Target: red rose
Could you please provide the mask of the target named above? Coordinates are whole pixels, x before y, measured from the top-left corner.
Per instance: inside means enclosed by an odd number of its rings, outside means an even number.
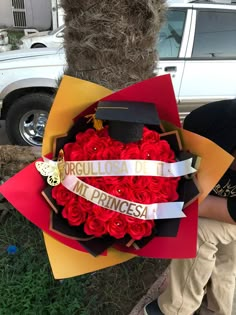
[[[132,183],[132,187],[135,189],[144,189],[144,188],[148,191],[150,191],[151,190],[149,186],[151,182],[153,177],[151,176],[135,176],[132,178],[131,176]],[[130,184],[130,181],[129,182]]]
[[[139,240],[143,238],[151,235],[153,227],[154,227],[154,221],[152,220],[142,220],[130,217],[128,219],[127,217],[128,229],[128,234],[135,240]]]
[[[157,144],[160,140],[160,135],[155,131],[147,129],[149,128],[144,127],[143,134],[143,142],[153,143]]]
[[[53,199],[55,199],[57,204],[63,206],[69,201],[72,199],[74,199],[76,196],[70,191],[61,184],[57,185],[58,186],[53,187],[52,191],[52,195]]]
[[[158,176],[154,177],[154,175],[149,182],[149,188],[152,192],[156,193],[160,193],[158,192],[160,191],[162,186],[166,184],[166,183],[169,179],[170,178],[166,178],[162,177]],[[166,181],[165,179],[166,179],[168,180]]]
[[[130,144],[126,144],[126,145],[122,151],[120,155],[120,159],[124,160],[133,159],[140,159],[141,155],[139,146],[137,145],[139,144],[132,143],[128,143]]]
[[[78,197],[78,205],[81,210],[89,214],[92,213],[93,203],[92,203],[89,201],[82,197]]]
[[[110,147],[109,137],[107,138],[100,138],[96,135],[91,138],[90,138],[88,142],[84,144],[84,151],[85,151],[87,156],[87,160],[98,160],[100,155],[102,151]]]
[[[87,130],[83,132],[79,132],[76,136],[76,141],[80,146],[84,146],[84,144],[86,144],[91,138],[95,136],[97,137],[96,132],[94,129],[90,128],[88,129]]]
[[[123,177],[121,176],[107,176],[102,178],[103,183],[103,187],[107,187],[109,189],[106,191],[110,190],[109,187],[117,186],[122,185]]]
[[[65,158],[66,161],[79,161],[86,160],[86,154],[84,150],[83,146],[77,143],[69,143],[65,145],[63,149],[64,150]]]
[[[156,201],[155,194],[154,194],[148,190],[140,187],[139,189],[133,189],[133,190],[132,194],[133,198],[132,200],[137,203],[148,204],[154,203]]]
[[[173,150],[170,147],[169,143],[165,140],[161,140],[159,145],[159,149],[160,159],[161,161],[170,162],[175,162],[175,154]]]
[[[115,216],[116,216],[116,212],[115,212],[111,210],[109,210],[97,205],[93,205],[93,207],[92,211],[95,216],[95,217],[104,222],[108,221],[109,220]]]
[[[108,146],[102,149],[97,151],[97,154],[96,159],[99,160],[116,160],[120,159],[120,154],[122,151],[124,146],[121,142],[117,141],[114,140],[109,137],[105,138],[102,138],[102,141],[105,141],[108,145]]]
[[[123,180],[123,181],[120,182],[116,184],[112,185],[107,188],[107,192],[110,194],[119,198],[125,199],[132,200],[132,187]]]
[[[159,143],[154,145],[153,143],[145,142],[144,141],[141,145],[140,152],[141,150],[141,159],[148,160],[160,160],[160,156]]]
[[[155,195],[155,202],[164,202],[173,201],[178,199],[178,195],[177,191],[179,178],[152,177],[152,179],[149,185],[149,188],[152,193],[152,195]]]
[[[117,239],[123,238],[127,232],[127,227],[126,216],[116,213],[117,214],[108,221],[106,223],[107,232],[112,236]]]
[[[76,199],[72,200],[63,208],[62,215],[65,219],[67,219],[69,224],[73,226],[78,226],[85,222],[86,216],[86,212],[81,210],[78,204],[78,200]]]
[[[179,178],[170,178],[165,180],[167,181],[160,187],[160,191],[159,192],[162,196],[163,201],[169,202],[170,201],[174,201],[178,199],[178,195],[177,191],[178,183]]]
[[[84,228],[84,232],[89,235],[92,235],[96,237],[100,237],[106,233],[105,225],[103,221],[100,220],[93,215],[90,216],[89,215],[85,223]]]

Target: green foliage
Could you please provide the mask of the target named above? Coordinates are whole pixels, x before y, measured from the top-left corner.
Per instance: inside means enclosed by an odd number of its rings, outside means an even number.
[[[17,45],[18,41],[19,43],[20,38],[24,36],[24,32],[22,31],[9,30],[8,32],[9,44],[13,45],[12,46],[12,50],[14,50],[18,48]]]
[[[19,314],[28,315],[47,315],[84,314],[84,306],[82,301],[84,294],[84,288],[87,282],[86,277],[74,278],[68,279],[63,281],[55,280],[52,275],[43,242],[41,232],[24,219],[19,214],[15,214],[8,218],[1,230],[0,234],[1,244],[0,249],[1,253],[0,266],[0,315],[15,315]],[[6,250],[9,244],[15,244],[18,248],[18,252],[13,255],[9,255]]]

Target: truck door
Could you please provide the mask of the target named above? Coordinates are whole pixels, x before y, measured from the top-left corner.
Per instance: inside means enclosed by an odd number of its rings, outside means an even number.
[[[186,56],[185,68],[179,95],[180,104],[179,105],[181,112],[189,112],[195,108],[208,102],[224,99],[236,98],[236,86],[235,82],[236,64],[236,10],[217,8],[215,5],[215,8],[199,8],[193,11],[193,16],[192,20],[195,31],[195,36],[190,40]]]
[[[171,6],[168,10],[166,22],[161,29],[159,39],[157,46],[157,50],[159,55],[160,60],[156,70],[157,75],[160,75],[169,73],[171,76],[174,89],[177,100],[178,100],[180,88],[184,70],[186,49],[190,31],[190,26],[192,10],[185,8],[171,8]]]

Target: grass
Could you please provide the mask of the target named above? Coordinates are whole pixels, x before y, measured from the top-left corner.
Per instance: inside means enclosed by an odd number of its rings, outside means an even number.
[[[60,281],[53,278],[43,241],[41,231],[25,219],[17,212],[14,209],[11,214],[7,215],[4,222],[0,222],[0,297],[0,315],[94,315],[128,315],[132,309],[166,267],[169,262],[165,260],[146,259],[138,257],[122,264],[89,274]],[[10,245],[16,245],[18,249],[17,254],[8,254],[6,249]]]
[[[82,284],[86,283],[87,280],[81,277],[82,282],[77,278],[62,282],[54,280],[51,274],[46,252],[43,243],[41,232],[33,226],[17,213],[12,214],[14,215],[8,216],[1,229],[0,237],[1,241],[0,252],[1,252],[0,267],[0,294],[1,298],[0,303],[0,315],[20,314],[29,315],[34,314],[51,315],[65,314],[65,310],[70,314],[84,314],[83,305],[81,301],[83,294]],[[7,254],[6,248],[11,244],[17,245],[18,251],[15,255]],[[77,290],[81,294],[74,294]]]

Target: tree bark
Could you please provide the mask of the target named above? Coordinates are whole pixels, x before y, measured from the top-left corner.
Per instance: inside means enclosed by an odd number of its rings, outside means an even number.
[[[164,0],[62,0],[62,6],[65,11],[65,48],[68,67],[66,74],[96,83],[113,90],[118,90],[142,80],[147,79],[156,75],[154,72],[158,58],[156,49],[159,30],[165,16],[166,5]]]

